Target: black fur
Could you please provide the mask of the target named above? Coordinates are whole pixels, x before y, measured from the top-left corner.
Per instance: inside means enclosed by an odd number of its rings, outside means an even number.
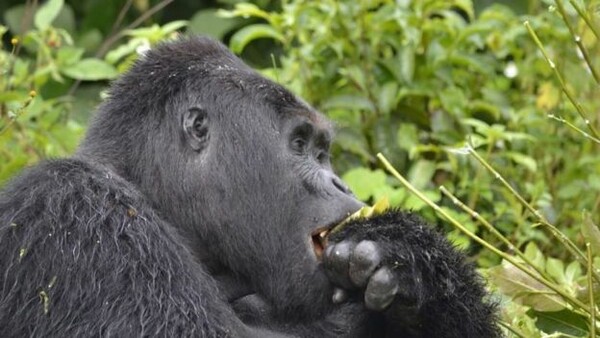
[[[313,250],[311,236],[315,231],[336,224],[361,206],[331,169],[327,155],[332,133],[328,120],[280,86],[260,77],[220,44],[205,38],[186,38],[161,45],[140,59],[127,74],[113,84],[107,100],[100,106],[80,148],[72,158],[42,162],[10,182],[0,194],[0,337],[137,336],[194,337],[364,337],[387,333],[420,332],[429,336],[429,330],[413,331],[415,323],[439,324],[448,337],[495,336],[492,309],[481,301],[484,293],[476,274],[440,235],[429,235],[410,215],[396,214],[367,222],[376,226],[365,230],[356,222],[342,236],[353,241],[372,238],[386,254],[383,265],[399,259],[401,254],[409,254],[424,283],[417,283],[405,294],[418,295],[420,308],[412,312],[401,306],[400,296],[386,311],[369,311],[359,298],[333,303],[335,287]]]
[[[347,241],[355,243],[366,240],[376,242],[381,247],[383,260],[380,265],[391,267],[399,282],[400,289],[394,302],[383,314],[387,318],[386,325],[387,336],[394,337],[500,337],[498,327],[492,324],[496,319],[495,304],[481,302],[487,296],[481,279],[475,271],[473,265],[467,262],[464,255],[455,249],[442,234],[436,232],[429,227],[415,214],[398,211],[391,211],[370,219],[350,222],[344,229],[330,238],[331,243]]]

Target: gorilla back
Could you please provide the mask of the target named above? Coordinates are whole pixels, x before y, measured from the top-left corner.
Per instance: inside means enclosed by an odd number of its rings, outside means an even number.
[[[72,158],[47,161],[26,171],[7,185],[0,195],[0,337],[126,336],[213,337],[362,337],[382,335],[411,337],[433,334],[439,337],[467,337],[496,336],[493,307],[482,300],[485,293],[473,268],[436,233],[431,232],[428,244],[439,246],[439,259],[433,262],[410,258],[402,274],[388,266],[402,257],[396,253],[423,249],[415,236],[406,235],[416,228],[414,219],[400,212],[385,216],[367,234],[358,226],[324,255],[326,244],[319,242],[317,235],[335,225],[362,206],[332,170],[328,156],[333,130],[325,117],[281,87],[255,73],[219,43],[196,36],[166,43],[148,52],[122,77],[112,84],[107,100],[100,106],[79,149]],[[441,319],[440,332],[420,329]],[[351,266],[349,283],[344,268]],[[472,291],[466,300],[461,298],[467,290]],[[369,264],[354,264],[356,258]],[[353,255],[336,257],[337,252]],[[444,268],[432,269],[428,263]]]

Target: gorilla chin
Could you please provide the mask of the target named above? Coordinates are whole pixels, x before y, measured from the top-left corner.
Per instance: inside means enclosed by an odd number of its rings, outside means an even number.
[[[24,171],[0,191],[0,337],[156,336],[171,337],[498,337],[494,304],[487,302],[483,283],[462,254],[414,215],[396,211],[371,219],[350,222],[342,231],[325,239],[323,232],[363,206],[331,168],[329,148],[333,138],[332,124],[323,115],[282,87],[253,71],[218,42],[202,37],[189,37],[166,42],[147,52],[122,76],[112,84],[106,99],[98,108],[81,145],[71,158],[48,160]]]

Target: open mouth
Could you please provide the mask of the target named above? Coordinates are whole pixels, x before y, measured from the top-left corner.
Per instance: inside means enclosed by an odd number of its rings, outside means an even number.
[[[325,227],[315,230],[311,235],[311,241],[315,255],[319,261],[322,257],[322,256],[327,244],[327,237],[329,232],[333,225]]]

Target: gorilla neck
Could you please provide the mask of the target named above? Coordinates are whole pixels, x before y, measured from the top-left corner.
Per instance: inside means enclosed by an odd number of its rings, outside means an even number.
[[[219,288],[222,293],[230,303],[232,303],[241,298],[251,294],[255,293],[248,282],[241,278],[236,276],[231,273],[227,273],[224,271],[219,274],[212,274],[213,277],[217,282]]]

